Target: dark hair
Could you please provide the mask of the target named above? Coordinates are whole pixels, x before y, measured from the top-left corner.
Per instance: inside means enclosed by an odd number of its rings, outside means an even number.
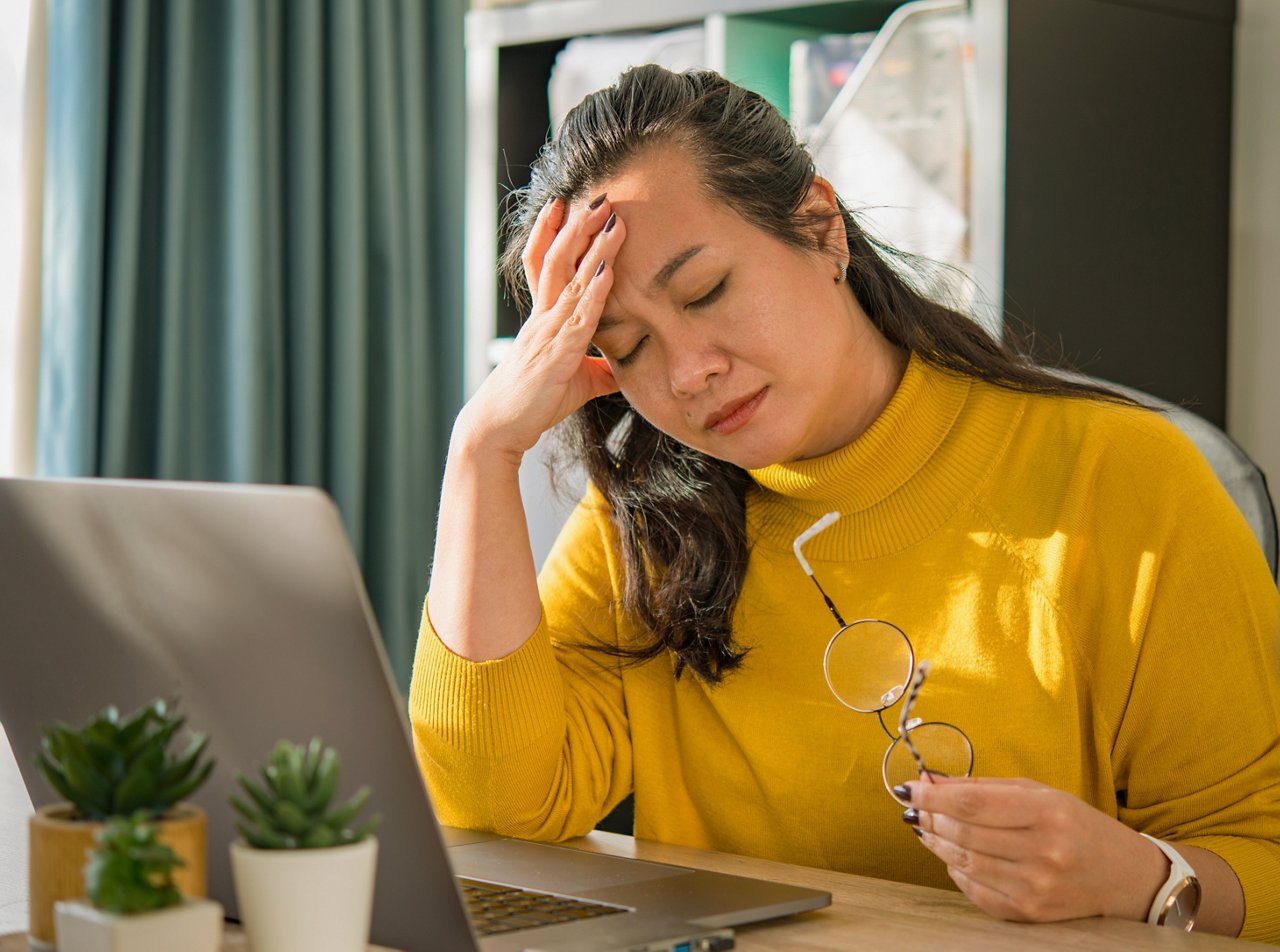
[[[624,610],[653,632],[651,642],[601,649],[638,662],[673,651],[677,678],[686,666],[707,682],[716,682],[741,663],[745,653],[734,642],[730,622],[748,564],[744,498],[753,481],[743,469],[680,444],[642,419],[619,394],[594,399],[560,427],[566,455],[584,464],[588,476],[609,502],[620,538]],[[815,177],[814,162],[779,112],[761,97],[710,71],[695,70],[677,74],[650,64],[626,71],[614,86],[589,95],[569,113],[554,140],[543,148],[510,225],[501,267],[510,292],[527,308],[528,294],[520,257],[539,209],[555,196],[570,203],[613,176],[650,148],[683,148],[701,172],[701,188],[753,225],[791,245],[818,252],[813,218],[801,208]],[[1101,388],[1065,380],[988,334],[975,320],[924,295],[904,277],[906,257],[868,236],[841,202],[849,256],[847,280],[853,294],[874,325],[892,343],[937,366],[1020,391],[1124,400]]]

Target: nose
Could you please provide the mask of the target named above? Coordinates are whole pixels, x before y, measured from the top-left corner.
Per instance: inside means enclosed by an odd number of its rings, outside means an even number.
[[[724,374],[728,369],[728,358],[724,351],[705,340],[696,340],[687,337],[670,348],[669,369],[670,383],[673,394],[678,397],[692,396],[703,391],[713,376]]]

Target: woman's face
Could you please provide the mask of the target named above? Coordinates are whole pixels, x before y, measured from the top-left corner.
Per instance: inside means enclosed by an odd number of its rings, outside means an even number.
[[[594,341],[609,362],[623,395],[643,418],[679,442],[747,469],[821,455],[852,442],[876,418],[896,389],[906,359],[872,327],[846,285],[835,280],[846,255],[843,225],[836,217],[819,237],[831,251],[822,254],[786,244],[739,217],[730,207],[703,194],[693,164],[680,149],[647,153],[591,193],[606,192],[614,212],[626,225],[626,238],[614,263],[614,280]],[[830,189],[820,181],[810,193],[810,202],[835,212]]]

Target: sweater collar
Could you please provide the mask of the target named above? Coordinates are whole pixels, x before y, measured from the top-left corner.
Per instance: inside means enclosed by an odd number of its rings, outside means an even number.
[[[869,558],[903,548],[929,535],[973,493],[1009,427],[1008,408],[983,407],[981,413],[961,415],[977,387],[990,392],[971,378],[935,367],[913,353],[897,390],[882,413],[863,434],[847,446],[820,457],[772,465],[750,472],[763,493],[752,493],[753,520],[762,539],[786,545],[824,513],[835,510],[843,513],[840,521],[806,545],[806,552],[817,558]]]

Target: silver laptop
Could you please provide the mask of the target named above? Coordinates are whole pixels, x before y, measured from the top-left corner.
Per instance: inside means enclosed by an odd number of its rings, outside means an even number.
[[[438,827],[413,754],[404,701],[394,687],[373,616],[337,510],[327,495],[314,489],[136,481],[0,479],[0,716],[36,805],[55,799],[30,761],[46,722],[82,723],[110,703],[130,711],[157,697],[178,698],[192,728],[208,734],[217,769],[195,799],[209,814],[209,891],[235,919],[237,910],[226,845],[236,836],[227,799],[237,770],[250,770],[282,737],[301,742],[318,735],[342,753],[344,786],[373,785],[376,809],[383,815],[371,941],[402,950],[702,950],[732,947],[732,926],[818,908],[831,902],[825,892]],[[533,892],[524,915],[508,931],[478,914],[513,889]]]

